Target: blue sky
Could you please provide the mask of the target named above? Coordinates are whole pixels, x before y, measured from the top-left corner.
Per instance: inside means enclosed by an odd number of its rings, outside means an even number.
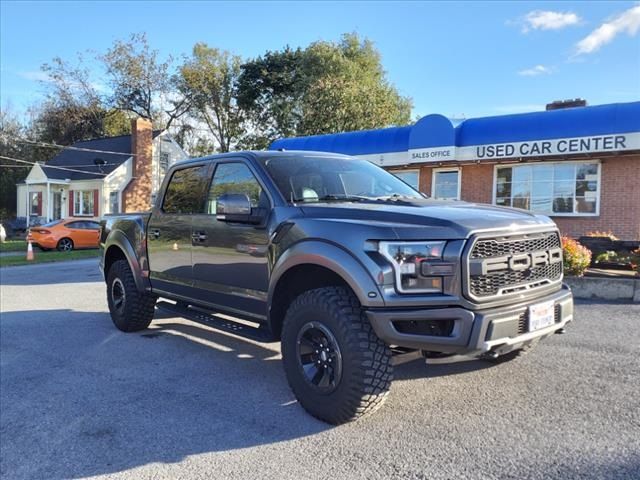
[[[558,99],[582,97],[592,104],[640,100],[640,2],[351,2],[77,2],[1,2],[0,14],[0,105],[22,112],[30,105],[42,98],[40,65],[55,56],[72,59],[76,52],[88,49],[103,51],[117,38],[125,38],[132,32],[147,32],[150,43],[164,55],[180,56],[188,53],[195,42],[202,41],[248,58],[287,45],[303,47],[316,40],[336,40],[343,32],[357,32],[373,40],[380,52],[389,78],[403,94],[414,98],[414,116],[435,113],[466,118],[543,109],[546,102]]]

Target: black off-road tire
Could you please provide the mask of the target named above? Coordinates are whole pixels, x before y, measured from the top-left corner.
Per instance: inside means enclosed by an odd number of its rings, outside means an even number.
[[[134,332],[146,329],[153,319],[157,297],[151,294],[139,292],[135,284],[133,274],[126,260],[118,260],[112,264],[107,275],[107,298],[112,320],[115,326],[123,332]]]
[[[284,320],[282,335],[282,351],[284,368],[290,387],[304,409],[316,418],[335,425],[351,421],[377,410],[384,402],[388,394],[393,376],[390,348],[377,337],[354,294],[344,287],[326,287],[305,292],[296,298],[289,307]],[[310,323],[330,333],[337,344],[341,365],[341,376],[331,392],[320,392],[305,375],[300,356],[299,338]]]

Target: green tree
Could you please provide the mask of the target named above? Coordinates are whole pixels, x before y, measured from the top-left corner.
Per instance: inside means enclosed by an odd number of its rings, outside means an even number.
[[[31,109],[34,115],[33,126],[39,140],[67,145],[77,141],[96,137],[102,135],[104,111],[103,101],[90,77],[90,72],[84,62],[84,58],[79,54],[76,62],[72,63],[56,56],[51,62],[42,65],[41,70],[47,75],[47,79],[41,82],[46,92],[46,99],[39,105]]]
[[[175,81],[181,94],[190,107],[189,113],[199,122],[204,124],[214,139],[219,151],[226,152],[235,147],[245,132],[245,116],[243,111],[237,104],[237,85],[241,70],[241,58],[226,51],[210,47],[203,43],[197,43],[193,49],[192,56],[186,59],[181,67]]]
[[[0,204],[0,222],[15,215],[16,209],[16,184],[24,181],[29,172],[29,165],[13,161],[12,158],[22,159],[26,159],[26,154],[29,150],[28,146],[20,141],[26,134],[26,127],[19,121],[17,116],[10,108],[6,106],[0,110],[0,156],[5,157],[0,159]]]
[[[76,142],[106,136],[115,136],[130,133],[130,123],[128,118],[123,112],[115,110],[110,111],[103,108],[98,108],[75,104],[63,105],[48,101],[34,109],[33,132],[38,141],[56,143],[62,145],[70,145]]]
[[[309,135],[385,127],[392,125],[403,125],[410,122],[411,100],[400,95],[387,79],[378,52],[369,40],[362,40],[355,34],[345,34],[339,43],[320,41],[312,44],[304,50],[293,50],[288,47],[279,52],[268,52],[263,56],[245,63],[238,84],[238,103],[247,112],[252,124],[252,134],[246,137],[255,146],[263,148],[276,138],[295,135]]]
[[[344,35],[340,43],[316,42],[306,50],[306,67],[311,79],[302,101],[303,116],[297,130],[297,135],[309,135],[379,128],[394,125],[402,125],[410,123],[411,100],[400,95],[397,91],[386,79],[379,54],[370,40],[361,41],[356,34]]]
[[[42,71],[47,74],[47,80],[42,82],[46,90],[46,100],[31,111],[36,114],[32,126],[34,132],[40,141],[69,145],[78,141],[105,136],[112,136],[129,133],[130,129],[128,116],[121,110],[109,108],[106,97],[99,92],[98,84],[92,80],[90,70],[85,64],[83,56],[79,54],[76,64],[57,57],[42,66]]]
[[[163,128],[168,128],[173,121],[186,113],[188,106],[184,98],[175,98],[170,72],[172,61],[171,57],[163,61],[159,57],[159,52],[150,47],[145,33],[132,34],[128,41],[116,40],[112,46],[105,54],[98,56],[105,68],[111,93],[109,97],[110,105],[116,108],[153,121],[157,125]]]
[[[302,102],[310,82],[305,64],[305,51],[299,48],[294,50],[287,46],[281,51],[267,51],[265,55],[242,64],[242,71],[238,83],[238,105],[246,111],[251,122],[251,133],[246,139],[248,145],[259,149],[266,148],[271,141],[279,137],[293,136],[297,134],[299,125],[303,117]]]
[[[131,117],[121,110],[112,108],[112,109],[105,110],[103,120],[103,131],[105,136],[112,136],[127,135],[131,133]]]

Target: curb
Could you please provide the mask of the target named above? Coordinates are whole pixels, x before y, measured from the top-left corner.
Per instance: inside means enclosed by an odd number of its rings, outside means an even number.
[[[564,278],[564,282],[570,286],[574,297],[580,299],[592,299],[594,298],[608,300],[625,300],[640,303],[640,279],[627,278],[623,279],[617,278],[579,277],[569,276]]]
[[[46,262],[39,262],[29,263],[14,265],[5,265],[0,267],[0,271],[4,271],[6,269],[31,268],[35,268],[41,266],[50,266],[58,265],[56,266],[81,262],[90,262],[92,261],[98,263],[100,258],[101,257],[98,256],[94,257],[81,258],[65,260]]]

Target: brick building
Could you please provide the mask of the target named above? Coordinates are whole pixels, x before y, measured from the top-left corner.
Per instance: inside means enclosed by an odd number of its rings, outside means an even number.
[[[29,218],[30,224],[37,224],[68,217],[85,217],[98,218],[105,214],[148,210],[169,166],[188,156],[167,132],[153,130],[150,121],[135,118],[132,122],[132,135],[101,138],[79,142],[65,149],[45,164],[34,164],[23,184],[17,184],[17,216]]]
[[[593,230],[610,231],[624,240],[640,240],[640,102],[577,107],[556,102],[548,106],[548,111],[470,119],[455,123],[438,114],[425,116],[411,126],[276,140],[270,149],[325,151],[348,154],[369,160],[391,171],[421,191],[435,198],[467,201],[521,208],[551,216],[564,234],[577,237]]]

